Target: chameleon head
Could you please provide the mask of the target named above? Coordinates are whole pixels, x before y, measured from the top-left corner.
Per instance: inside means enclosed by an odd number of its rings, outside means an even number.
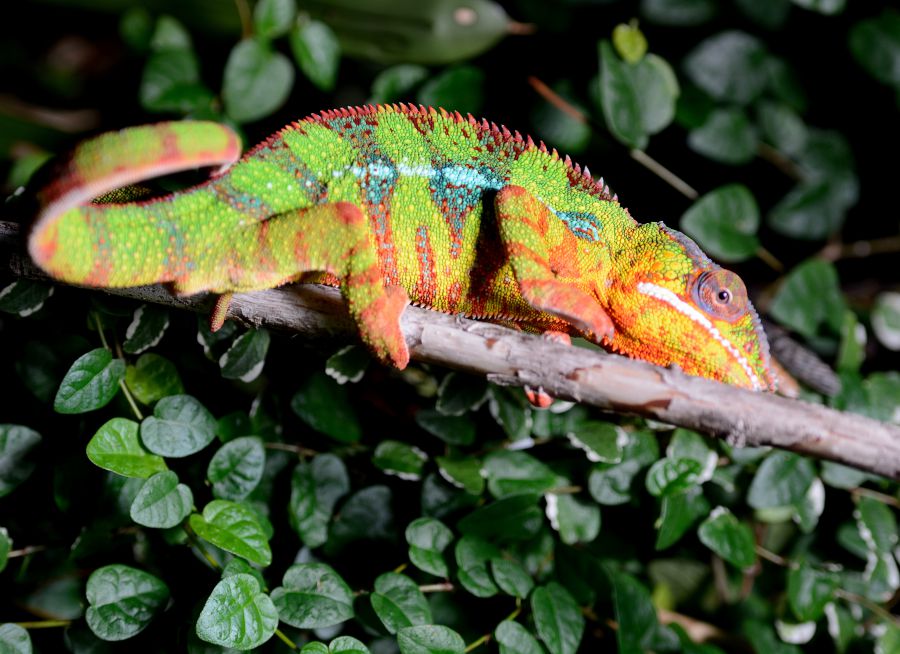
[[[771,367],[767,340],[757,315],[747,296],[746,287],[737,275],[714,264],[690,238],[659,223],[639,225],[627,246],[616,254],[617,275],[607,288],[609,310],[617,331],[608,346],[613,350],[664,366],[676,364],[689,374],[706,377],[756,390],[775,390],[777,382]]]

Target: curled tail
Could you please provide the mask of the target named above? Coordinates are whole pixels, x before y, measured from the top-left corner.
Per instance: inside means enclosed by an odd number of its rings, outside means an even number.
[[[222,124],[200,121],[158,123],[103,134],[80,144],[60,162],[53,180],[38,192],[39,210],[28,237],[28,251],[35,263],[52,277],[71,283],[90,286],[122,287],[170,281],[187,262],[182,213],[202,211],[202,197],[191,198],[189,193],[172,195],[148,202],[93,204],[92,200],[115,190],[155,177],[192,168],[231,164],[239,158],[241,151],[240,139],[234,131]]]

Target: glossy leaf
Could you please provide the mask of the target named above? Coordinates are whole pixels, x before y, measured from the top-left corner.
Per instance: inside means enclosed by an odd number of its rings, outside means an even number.
[[[882,83],[894,86],[900,84],[900,13],[895,9],[886,9],[878,16],[860,21],[851,29],[849,39],[850,50],[863,68],[873,77]]]
[[[802,563],[789,571],[787,585],[788,598],[794,615],[801,621],[818,620],[824,613],[826,605],[832,600],[834,592],[838,586],[838,579],[831,573],[819,571],[807,563]]]
[[[451,530],[438,520],[426,517],[420,517],[410,523],[405,530],[405,537],[408,544],[410,561],[418,568],[423,571],[439,577],[448,577],[448,572],[447,564],[442,553],[453,540],[453,534]]]
[[[140,427],[141,442],[153,453],[169,457],[184,457],[197,452],[209,445],[215,437],[216,421],[210,412],[195,398],[189,395],[176,395],[162,398],[154,407],[154,415],[145,418]]]
[[[428,69],[422,66],[413,64],[399,64],[385,69],[376,75],[372,82],[371,96],[371,102],[378,103],[386,103],[395,101],[408,96],[413,88],[428,77]]]
[[[713,111],[702,125],[689,133],[688,144],[693,150],[709,158],[722,163],[736,165],[747,163],[755,156],[758,144],[756,131],[741,109],[718,109]]]
[[[33,650],[31,640],[28,631],[21,626],[11,623],[0,624],[0,650],[5,654],[32,654]]]
[[[298,629],[316,629],[333,626],[353,617],[353,593],[347,584],[334,569],[323,563],[304,563],[291,566],[284,574],[282,585],[272,591],[271,597],[282,621]]]
[[[36,464],[32,457],[32,453],[41,440],[40,434],[29,427],[11,424],[0,424],[0,498],[9,494],[32,474]]]
[[[397,641],[401,654],[463,654],[465,650],[465,643],[460,635],[448,627],[439,625],[423,625],[410,627],[401,630],[397,635]]]
[[[544,650],[532,634],[521,624],[508,619],[499,623],[494,631],[494,638],[499,646],[500,654],[544,654]]]
[[[438,389],[438,398],[435,409],[443,415],[452,416],[459,416],[477,408],[487,399],[488,386],[485,380],[460,373],[450,372],[443,379]]]
[[[464,516],[457,524],[460,532],[486,538],[501,538],[515,540],[525,539],[534,535],[540,527],[543,517],[540,509],[537,504],[537,495],[525,494],[509,496],[481,507]]]
[[[759,248],[759,242],[756,236],[759,225],[759,208],[751,192],[743,184],[731,184],[716,189],[698,199],[682,216],[680,225],[684,232],[696,240],[711,256],[723,261],[736,262],[745,260],[753,256]]]
[[[252,38],[240,42],[233,48],[225,65],[222,96],[228,115],[237,122],[249,122],[265,117],[281,107],[289,95],[294,79],[294,70],[289,60],[282,54],[274,51],[267,45]],[[234,362],[230,366],[222,365],[224,375],[226,370],[235,377],[246,380],[265,357],[253,356],[254,365],[241,367],[240,373],[233,371]],[[231,362],[240,354],[246,357],[247,352],[233,352]],[[258,340],[263,337],[244,335],[249,340]],[[266,333],[262,330],[248,334]]]
[[[751,567],[756,562],[755,544],[752,531],[748,525],[741,523],[727,508],[719,506],[709,516],[700,526],[697,533],[701,542],[727,561],[739,568],[743,569]]]
[[[351,495],[341,508],[332,525],[332,541],[328,544],[338,548],[350,542],[362,539],[392,539],[394,535],[394,515],[392,505],[392,493],[389,487],[381,485],[374,485],[363,489]]]
[[[900,351],[900,293],[888,292],[878,294],[871,316],[872,328],[880,343],[892,351]]]
[[[263,443],[258,437],[239,437],[228,442],[218,449],[211,459],[207,468],[207,479],[212,483],[214,496],[218,498],[239,501],[248,496],[258,485],[264,474],[266,458]]]
[[[526,599],[534,585],[534,581],[522,565],[513,559],[495,557],[490,560],[490,568],[491,574],[496,584],[504,593],[520,599]]]
[[[203,514],[194,514],[190,516],[190,525],[197,535],[220,548],[262,566],[268,566],[271,562],[271,553],[267,539],[261,525],[253,511],[245,506],[226,500],[213,500],[204,507]]]
[[[26,279],[19,279],[0,289],[0,311],[16,315],[20,317],[26,317],[39,311],[44,305],[46,301],[54,293],[54,288],[50,285]]]
[[[669,26],[692,26],[701,24],[707,21],[715,15],[718,5],[712,0],[642,0],[640,6],[642,15],[650,22]]]
[[[407,627],[430,624],[432,620],[432,615],[427,601],[415,582],[404,575],[392,572],[382,574],[375,580],[374,591],[370,596],[371,606],[386,629],[393,634]]]
[[[386,440],[379,443],[375,450],[372,461],[375,466],[390,475],[394,475],[404,480],[415,481],[421,478],[422,471],[428,456],[420,449],[399,441]]]
[[[123,345],[124,351],[133,354],[138,354],[158,344],[162,338],[169,325],[168,311],[158,306],[144,304],[135,310],[132,321],[125,332],[126,339]]]
[[[458,568],[457,574],[460,584],[469,592],[478,597],[484,598],[492,596],[498,592],[498,588],[488,571],[488,562],[500,556],[500,551],[491,543],[475,536],[464,536],[457,541],[455,548],[455,558]]]
[[[270,39],[282,36],[289,31],[296,15],[296,0],[259,0],[254,7],[253,22],[257,34],[264,38]]]
[[[673,459],[668,457],[659,460],[651,466],[647,473],[646,480],[646,486],[649,493],[657,497],[682,491],[698,483],[702,469],[700,463],[692,459]]]
[[[612,43],[616,51],[621,58],[628,63],[632,64],[636,64],[643,58],[646,53],[648,45],[645,37],[635,22],[631,24],[620,24],[615,27],[612,34]]]
[[[762,92],[767,80],[767,53],[763,44],[756,38],[746,33],[738,31],[727,31],[705,39],[689,54],[685,62],[685,70],[694,83],[715,99],[740,104],[746,104],[752,101]]]
[[[229,647],[239,650],[249,650],[261,645],[270,639],[278,626],[279,615],[274,604],[267,594],[262,592],[256,578],[248,574],[238,574],[224,578],[214,587],[201,612],[196,625],[196,633],[204,641],[224,647]]]
[[[595,504],[583,501],[579,497],[569,494],[562,494],[558,495],[551,492],[545,495],[546,508],[545,513],[553,529],[558,532],[563,543],[570,545],[578,543],[589,543],[595,539],[600,530],[601,520],[600,508]]]
[[[484,489],[485,481],[482,475],[482,462],[472,457],[458,459],[447,457],[436,457],[435,461],[438,465],[441,477],[454,486],[474,495],[480,495]]]
[[[237,338],[226,352],[220,357],[219,362],[222,376],[227,379],[235,379],[245,382],[252,382],[261,374],[270,342],[269,332],[264,329],[254,329],[246,332]],[[251,42],[244,41],[239,46]]]
[[[326,360],[325,373],[339,384],[359,382],[363,377],[372,359],[368,353],[362,346],[350,345],[342,348]]]
[[[626,435],[616,426],[611,423],[591,420],[582,423],[577,431],[569,432],[567,436],[572,445],[584,451],[590,462],[618,463],[622,460],[623,450],[628,440]]]
[[[86,597],[89,604],[85,615],[89,629],[102,640],[113,641],[125,640],[141,632],[165,605],[169,596],[169,590],[165,583],[149,573],[124,565],[115,564],[102,567],[94,571],[87,580]]]
[[[180,523],[190,514],[193,504],[193,497],[190,489],[185,485],[178,482],[178,477],[175,472],[166,470],[155,474],[146,481],[132,503],[130,513],[131,517],[136,523],[148,527],[163,529],[173,527]]]
[[[604,40],[599,44],[600,62],[599,95],[601,107],[607,127],[616,139],[630,147],[640,149],[645,148],[648,142],[648,136],[642,121],[639,100],[632,78],[625,64],[615,54],[609,42]]]
[[[415,420],[418,425],[431,434],[450,444],[457,445],[469,445],[474,442],[476,433],[475,426],[470,417],[466,415],[445,415],[436,410],[423,409],[416,413]]]
[[[86,449],[87,456],[96,466],[127,477],[146,478],[168,469],[163,458],[148,451],[141,443],[138,437],[138,423],[122,418],[114,418],[102,425],[89,442]]]
[[[418,102],[426,106],[443,107],[452,107],[464,115],[467,113],[480,114],[484,95],[483,87],[485,79],[484,72],[478,68],[466,65],[447,68],[441,73],[425,82],[421,87],[417,95]]]
[[[531,455],[521,451],[501,450],[490,454],[484,459],[483,470],[487,478],[487,486],[492,495],[497,498],[501,498],[523,493],[533,493],[538,494],[553,487],[556,481],[555,473]]]
[[[119,383],[125,376],[125,362],[121,359],[113,359],[111,352],[105,348],[97,348],[79,357],[71,366],[62,381],[54,401],[54,410],[59,413],[69,414],[82,413],[98,409],[109,403],[119,390]]]
[[[290,39],[291,48],[295,59],[300,68],[306,76],[315,86],[324,91],[328,91],[334,88],[340,59],[340,45],[334,33],[326,23],[313,20],[305,20],[291,32]]]
[[[331,454],[322,454],[317,456],[310,462],[302,462],[295,468],[291,481],[292,489],[289,508],[291,523],[307,547],[314,548],[326,543],[328,526],[336,503],[351,490],[347,471],[341,459]]]
[[[126,366],[125,383],[136,399],[144,405],[151,405],[165,397],[184,393],[184,387],[175,365],[169,360],[155,353],[147,353],[140,356],[134,364]]]
[[[555,581],[536,588],[531,595],[531,608],[537,631],[548,650],[556,654],[575,654],[584,632],[585,622],[578,605],[566,589]]]
[[[677,542],[698,519],[707,515],[710,510],[710,505],[704,496],[701,488],[696,486],[687,488],[677,492],[668,493],[662,497],[660,515],[656,523],[658,531],[655,546],[657,550],[665,549]]]
[[[291,399],[291,408],[301,419],[314,429],[342,442],[354,442],[359,440],[362,434],[360,425],[350,401],[346,387],[338,384],[323,373],[317,373],[309,378]]]
[[[782,324],[807,337],[813,337],[821,333],[824,327],[835,333],[839,332],[843,319],[846,305],[840,290],[837,274],[833,264],[817,259],[810,259],[800,264],[790,272],[777,292],[770,307],[770,313]]]

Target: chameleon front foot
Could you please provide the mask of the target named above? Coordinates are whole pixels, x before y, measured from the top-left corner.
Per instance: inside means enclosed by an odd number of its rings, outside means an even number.
[[[410,300],[406,292],[401,286],[386,286],[383,291],[361,309],[355,311],[351,300],[351,310],[355,316],[362,340],[381,362],[402,370],[408,365],[410,357],[409,350],[400,326],[400,318]]]
[[[527,385],[523,389],[527,399],[532,406],[539,409],[547,409],[555,399],[544,391],[543,387],[534,387]],[[567,333],[553,330],[549,330],[541,334],[543,338],[551,341],[570,346],[571,344],[571,338]]]
[[[222,327],[227,317],[227,313],[234,295],[233,293],[227,292],[218,296],[212,312],[209,318],[209,326],[211,332],[216,332]]]

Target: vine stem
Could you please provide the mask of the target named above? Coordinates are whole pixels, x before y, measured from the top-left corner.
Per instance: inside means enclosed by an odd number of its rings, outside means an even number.
[[[464,650],[465,653],[471,652],[487,642],[491,639],[491,634],[485,634],[467,646]]]
[[[870,489],[862,487],[857,487],[850,490],[851,496],[856,500],[860,497],[868,497],[896,508],[900,508],[900,500],[893,496]]]
[[[263,446],[267,449],[278,450],[290,452],[306,457],[315,457],[319,452],[302,446],[285,443],[275,442],[266,442]]]
[[[253,32],[251,13],[247,0],[235,0],[236,9],[239,15],[240,21],[242,28],[242,38],[248,38],[252,36]]]
[[[189,542],[198,550],[215,571],[221,570],[221,566],[203,545],[186,521],[183,525],[183,527],[188,536]]]
[[[9,551],[7,555],[8,559],[26,556],[49,549],[44,545],[36,545],[34,546],[28,546],[18,549]]]
[[[443,582],[441,583],[427,584],[419,586],[419,590],[423,593],[436,592],[452,592],[455,588],[453,584],[449,582]]]
[[[124,380],[120,379],[118,383],[138,421],[143,421],[143,416]],[[94,320],[102,346],[106,349],[113,352],[107,340],[98,314],[94,311],[93,316]]]
[[[274,634],[292,650],[297,650],[298,646],[280,630],[281,629],[276,628]]]

